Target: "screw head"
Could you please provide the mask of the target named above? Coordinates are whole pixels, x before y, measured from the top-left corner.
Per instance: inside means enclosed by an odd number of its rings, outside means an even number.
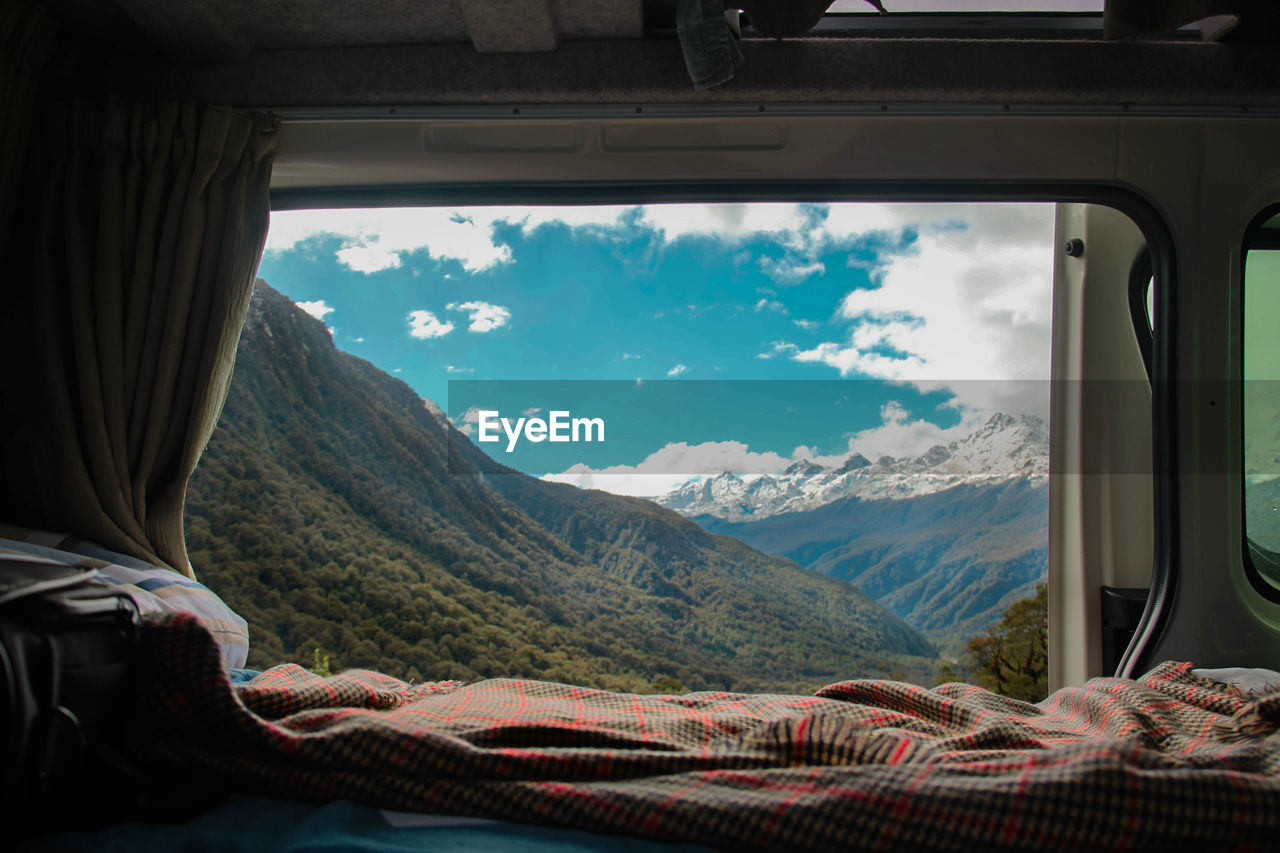
[[[1084,253],[1084,243],[1082,239],[1078,238],[1070,238],[1064,244],[1063,250],[1069,257],[1081,257]]]

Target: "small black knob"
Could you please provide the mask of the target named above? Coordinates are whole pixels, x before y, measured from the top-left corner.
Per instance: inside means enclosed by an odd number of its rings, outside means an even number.
[[[1063,248],[1065,253],[1071,257],[1081,257],[1084,253],[1084,243],[1082,239],[1078,238],[1071,238],[1066,241]]]

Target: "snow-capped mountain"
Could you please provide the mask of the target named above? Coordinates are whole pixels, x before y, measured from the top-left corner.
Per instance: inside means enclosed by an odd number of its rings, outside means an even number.
[[[839,466],[826,467],[804,459],[793,464],[781,474],[744,477],[727,471],[708,479],[686,483],[658,499],[658,503],[688,516],[709,515],[728,521],[750,521],[783,513],[810,510],[842,498],[857,497],[865,500],[913,498],[942,491],[958,485],[985,485],[1019,478],[1034,482],[1046,480],[1049,468],[1048,429],[1041,417],[1029,416],[1017,417],[996,413],[986,424],[966,437],[944,446],[937,445],[915,458],[881,457],[874,462],[855,452]]]

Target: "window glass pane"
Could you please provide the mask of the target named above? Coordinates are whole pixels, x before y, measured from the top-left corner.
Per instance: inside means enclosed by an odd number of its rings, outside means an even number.
[[[1244,453],[1245,529],[1255,567],[1268,579],[1280,586],[1280,348],[1277,344],[1276,330],[1280,327],[1280,250],[1251,250],[1247,257],[1245,281],[1244,338]]]
[[[931,685],[939,678],[973,678],[1030,699],[1044,694],[1045,649],[1019,646],[1017,685],[994,667],[988,635],[1013,607],[1019,636],[1042,642],[1048,531],[1048,405],[1054,228],[1054,205],[797,203],[678,204],[276,211],[224,415],[187,495],[188,542],[200,575],[251,622],[253,667],[290,660],[320,669],[371,668],[416,680],[533,677],[627,690],[725,689],[806,692],[835,680],[880,674]]]
[[[1145,302],[1148,326],[1153,332],[1156,325],[1156,318],[1154,296],[1154,276],[1147,283]]]

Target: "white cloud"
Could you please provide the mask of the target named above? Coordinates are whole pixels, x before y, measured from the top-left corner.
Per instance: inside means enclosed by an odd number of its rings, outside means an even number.
[[[840,371],[842,376],[857,373],[879,378],[900,379],[922,365],[918,358],[912,357],[901,358],[863,350],[856,346],[845,346],[830,342],[825,342],[807,350],[796,349],[791,355],[794,361],[823,363]],[[856,329],[852,337],[861,337]],[[776,352],[783,352],[788,348],[777,348]]]
[[[784,314],[788,313],[785,305],[779,301],[762,298],[753,306],[753,311],[757,313],[766,310]]]
[[[760,204],[662,204],[643,206],[490,207],[276,212],[267,249],[290,248],[316,233],[340,234],[339,258],[351,268],[368,271],[395,267],[406,252],[424,250],[437,258],[452,258],[474,273],[515,259],[498,234],[500,222],[528,231],[556,224],[583,229],[647,227],[669,242],[697,236],[736,246],[761,234],[784,252],[782,259],[761,258],[756,261],[783,285],[824,273],[824,259],[871,237],[882,243],[872,256],[850,254],[848,265],[868,267],[874,288],[846,293],[836,313],[845,333],[788,353],[791,358],[829,365],[843,375],[902,380],[977,396],[957,402],[960,408],[989,405],[1015,412],[1043,412],[1044,388],[1025,396],[1026,383],[1001,389],[998,383],[1047,378],[1053,238],[1052,204],[941,204],[835,203],[831,205],[764,203]],[[477,332],[499,328],[510,320],[507,309],[475,301],[469,328]],[[777,310],[770,299],[758,304],[758,310]],[[796,322],[799,329],[814,330],[813,321]],[[437,330],[453,324],[424,325]]]
[[[502,221],[521,226],[524,231],[531,232],[541,227],[561,225],[571,228],[611,228],[621,225],[625,217],[636,215],[637,205],[576,205],[571,206],[507,207],[473,208],[467,210],[468,215],[482,217],[489,221]]]
[[[580,462],[562,472],[545,474],[541,479],[568,483],[583,488],[596,488],[616,493],[647,497],[662,495],[694,477],[728,471],[741,475],[779,473],[799,458],[808,458],[806,448],[797,448],[797,455],[790,458],[772,452],[754,453],[745,443],[734,441],[719,441],[690,445],[684,442],[670,443],[651,454],[636,466],[618,465],[595,470]]]
[[[382,245],[362,245],[345,247],[335,253],[340,262],[355,271],[367,274],[384,270],[396,268],[401,265],[400,253]]]
[[[774,341],[769,346],[769,348],[756,355],[756,359],[769,360],[781,354],[794,355],[798,350],[795,344],[783,341]]]
[[[754,234],[762,232],[792,235],[804,231],[808,218],[802,206],[791,203],[757,203],[753,204],[656,204],[645,206],[640,221],[661,232],[669,242],[690,236],[714,237],[731,242],[738,242]]]
[[[426,250],[432,257],[458,260],[467,271],[479,271],[513,260],[510,247],[500,242],[493,228],[505,222],[530,232],[547,225],[564,225],[571,228],[610,229],[633,223],[660,233],[669,243],[692,235],[737,244],[757,234],[770,234],[774,243],[792,252],[782,261],[762,257],[759,262],[785,278],[807,277],[823,271],[813,249],[874,232],[893,232],[922,223],[966,221],[974,206],[962,204],[893,204],[837,203],[828,206],[788,203],[715,204],[675,204],[583,206],[345,209],[282,211],[273,212],[266,247],[267,251],[287,250],[314,236],[328,234],[343,238],[339,258],[354,269],[370,272],[400,266],[403,253]],[[745,262],[749,256],[741,253],[736,262]]]
[[[433,258],[457,260],[468,271],[477,272],[511,260],[511,248],[496,241],[493,232],[493,217],[467,218],[448,208],[383,208],[365,209],[276,211],[272,215],[266,246],[267,251],[287,250],[310,238],[324,234],[342,237],[342,246],[336,253],[339,261],[353,270],[368,273],[400,267],[404,253],[426,250]]]
[[[922,228],[931,230],[959,226],[969,219],[977,206],[966,203],[919,203],[905,204],[883,203],[837,203],[829,206],[822,228],[831,240],[838,241],[874,234],[893,234],[908,228]]]
[[[471,367],[464,367],[452,365],[445,365],[445,372],[448,374],[467,374],[475,372],[475,368]]]
[[[836,315],[846,323],[846,337],[789,353],[794,360],[827,364],[844,375],[908,381],[925,390],[944,388],[957,394],[957,409],[1047,414],[1053,249],[1053,205],[1042,204],[936,205],[832,205],[824,226],[833,241],[875,230],[889,232],[912,228],[919,233],[914,243],[902,250],[881,252],[871,273],[874,287],[847,292]]]
[[[356,343],[362,343],[366,340],[365,339],[364,337],[356,337],[351,340]]]
[[[776,259],[768,257],[761,257],[758,262],[762,270],[779,284],[788,286],[798,284],[808,279],[825,273],[825,266],[821,261],[807,260],[799,260],[790,258]]]
[[[681,315],[694,319],[712,310],[717,307],[715,303],[705,304],[690,303],[684,306],[674,309],[675,313]]]
[[[312,317],[323,322],[327,314],[331,313],[335,310],[326,304],[325,300],[322,299],[295,303],[297,306]]]
[[[806,331],[811,331],[818,328],[820,325],[818,322],[805,319],[794,319],[793,322],[796,326]]]
[[[643,357],[643,354],[639,353],[629,353],[625,352],[621,354],[621,359],[625,361],[639,359]]]
[[[951,428],[943,429],[928,420],[920,419],[911,420],[905,409],[896,401],[885,402],[881,409],[881,425],[858,432],[849,437],[847,452],[829,457],[814,458],[821,464],[830,465],[841,463],[853,452],[858,452],[873,461],[885,455],[898,458],[919,456],[936,445],[944,445],[967,436],[982,424],[982,414],[975,411]]]
[[[473,436],[477,433],[478,429],[480,407],[472,406],[467,409],[456,419],[450,419],[454,427],[463,434],[469,436]]]
[[[540,407],[531,407],[522,411],[522,415],[526,417],[532,417],[537,415],[544,410]]]
[[[408,316],[409,332],[412,337],[420,339],[429,339],[445,336],[455,328],[452,322],[441,322],[431,311],[419,310],[410,312]]]
[[[787,245],[797,245],[809,219],[804,207],[794,204],[766,203],[758,204],[682,204],[582,206],[346,209],[279,211],[272,214],[266,251],[289,250],[317,235],[336,235],[343,241],[336,254],[340,262],[356,271],[370,273],[400,267],[407,252],[426,251],[432,258],[457,260],[469,272],[479,272],[513,260],[511,249],[497,237],[494,226],[506,222],[530,233],[547,225],[563,225],[577,229],[611,229],[632,222],[660,233],[668,243],[690,236],[712,237],[734,243],[760,231],[787,236]]]
[[[511,315],[507,308],[480,301],[461,303],[450,303],[445,307],[449,310],[460,311],[469,313],[470,319],[469,332],[484,333],[500,328],[509,322]]]
[[[688,370],[687,366],[681,363],[678,363],[666,373],[668,377],[674,377],[680,375]]]

